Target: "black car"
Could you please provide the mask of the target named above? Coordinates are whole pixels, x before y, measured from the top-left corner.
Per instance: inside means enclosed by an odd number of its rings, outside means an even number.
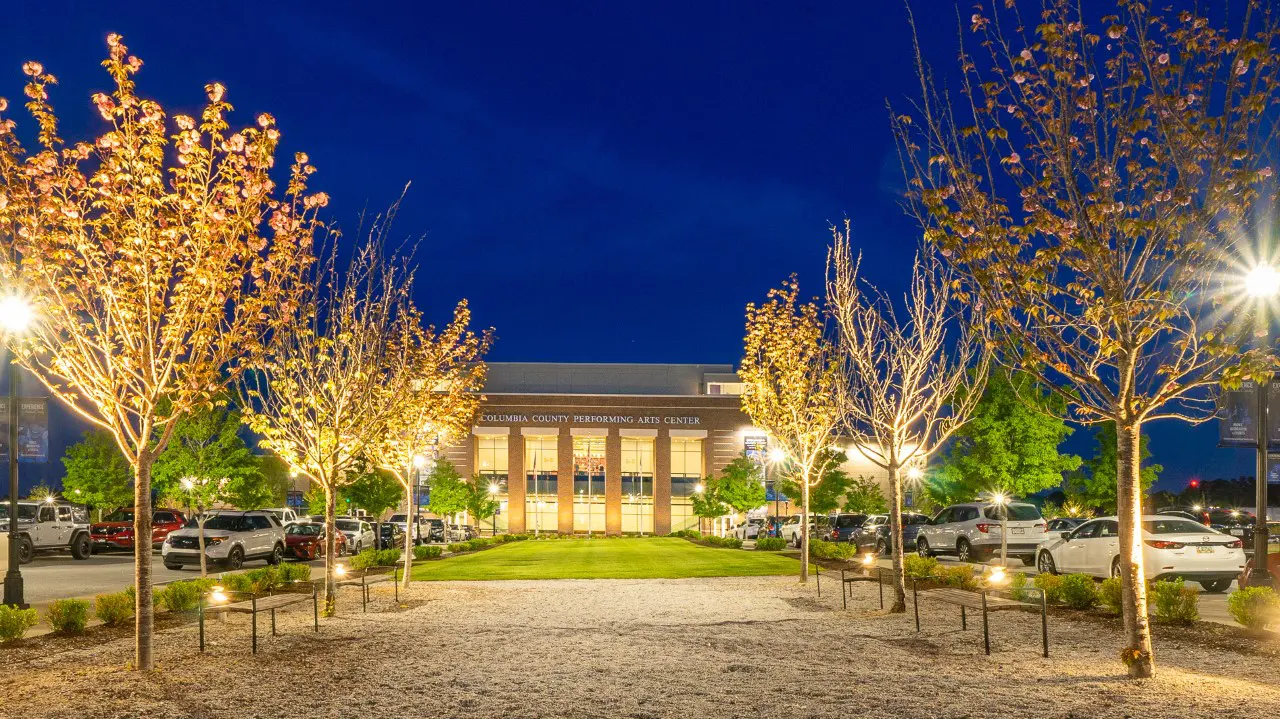
[[[838,513],[829,517],[828,529],[826,533],[825,540],[833,542],[851,542],[869,516],[861,513]]]
[[[1071,517],[1057,517],[1048,521],[1046,532],[1052,534],[1060,534],[1071,530],[1088,520],[1084,518]]]
[[[389,523],[380,524],[379,549],[390,549],[403,547],[405,543],[405,532],[397,525]]]
[[[868,516],[854,540],[858,545],[860,551],[869,551],[884,555],[889,554],[891,546],[890,533],[890,517],[886,514]],[[904,552],[914,552],[916,548],[916,538],[920,528],[929,523],[930,519],[927,515],[903,512],[902,517],[902,529]]]
[[[442,519],[426,519],[428,541],[433,542],[445,542],[445,525]]]

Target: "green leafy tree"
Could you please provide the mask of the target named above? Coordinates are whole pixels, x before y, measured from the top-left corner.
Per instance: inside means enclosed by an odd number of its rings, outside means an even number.
[[[273,454],[260,455],[260,464],[263,486],[270,499],[265,506],[283,506],[287,503],[288,493],[292,488],[294,483],[291,471],[286,462]]]
[[[307,508],[307,513],[311,515],[324,515],[326,508],[326,499],[324,489],[318,485],[314,485],[303,494],[303,501]]]
[[[473,477],[468,486],[468,492],[465,510],[476,520],[478,531],[482,522],[496,516],[500,508],[500,503],[489,490],[490,484],[485,478],[477,475]]]
[[[745,513],[762,506],[765,502],[766,493],[759,463],[748,457],[744,452],[730,462],[716,480],[718,494],[722,502],[735,512]]]
[[[726,515],[729,511],[729,507],[723,500],[720,495],[718,483],[713,474],[699,484],[701,491],[695,491],[691,497],[691,508],[695,516],[704,519],[715,519]]]
[[[132,469],[128,461],[121,452],[113,436],[105,430],[91,430],[84,433],[81,441],[68,447],[62,459],[65,471],[62,484],[64,495],[74,501],[85,503],[94,509],[100,521],[104,513],[130,505],[133,497],[132,478]]]
[[[848,460],[844,452],[825,448],[819,455],[819,465],[822,469],[817,482],[810,489],[809,511],[814,514],[826,514],[839,508],[851,482],[851,478],[843,471],[842,466]],[[776,483],[779,491],[784,495],[790,497],[799,496],[800,486],[790,479],[791,474],[784,474]]]
[[[919,485],[919,494],[931,505],[937,507],[944,507],[949,505],[974,499],[976,492],[964,484],[959,472],[951,465],[943,465],[936,469],[926,472]]]
[[[239,435],[242,425],[240,413],[217,406],[200,408],[186,415],[175,424],[172,435],[165,449],[157,458],[153,468],[153,487],[163,496],[179,499],[185,498],[181,480],[185,478],[218,482],[218,493],[214,501],[229,503],[241,509],[254,509],[267,506],[273,497],[264,483],[260,457],[254,454]]]
[[[1100,424],[1095,436],[1097,445],[1096,455],[1085,462],[1081,470],[1073,474],[1068,480],[1068,495],[1089,507],[1098,507],[1109,513],[1114,513],[1117,503],[1117,452],[1116,429],[1114,421]],[[1159,474],[1163,469],[1162,465],[1148,463],[1151,453],[1148,446],[1149,436],[1142,434],[1139,444],[1139,454],[1141,491],[1145,493],[1158,480]]]
[[[1059,446],[1073,431],[1061,418],[1066,413],[1066,400],[1042,388],[1024,374],[1015,374],[1011,377],[1001,368],[990,373],[983,393],[968,422],[958,429],[944,462],[948,483],[956,493],[968,499],[983,491],[999,491],[1016,496],[1025,496],[1062,484],[1064,474],[1080,467],[1081,457],[1059,453]]]
[[[439,517],[447,517],[466,510],[472,486],[465,480],[452,463],[446,460],[438,460],[428,475],[429,499],[429,509]]]
[[[860,476],[850,480],[845,495],[844,509],[850,512],[874,514],[887,513],[888,505],[878,480]]]
[[[387,472],[381,471],[367,463],[360,463],[352,470],[356,477],[339,492],[353,506],[364,510],[374,517],[378,517],[389,509],[397,506],[402,497],[398,480]]]

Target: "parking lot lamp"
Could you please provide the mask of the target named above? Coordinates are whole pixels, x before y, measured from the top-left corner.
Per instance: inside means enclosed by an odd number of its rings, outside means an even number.
[[[17,452],[18,416],[16,365],[12,345],[15,339],[25,334],[34,320],[34,308],[26,298],[16,293],[10,293],[0,299],[0,339],[5,345],[4,364],[8,371],[8,453],[9,487],[8,565],[4,580],[3,597],[4,604],[25,608],[23,580],[19,569],[17,535],[18,509],[17,504],[19,490]]]
[[[1001,511],[1000,515],[1001,539],[1001,565],[1007,567],[1007,509],[1009,497],[1002,492],[997,492],[992,497],[992,501],[1000,507]]]
[[[1268,587],[1272,585],[1268,564],[1268,533],[1267,516],[1269,461],[1269,424],[1268,409],[1271,380],[1269,376],[1257,382],[1257,448],[1255,500],[1255,524],[1253,534],[1253,551],[1254,567],[1249,579],[1249,585]],[[1256,303],[1260,325],[1259,334],[1265,345],[1269,344],[1271,320],[1267,305],[1280,294],[1280,270],[1267,263],[1260,263],[1245,275],[1243,283],[1246,294]]]

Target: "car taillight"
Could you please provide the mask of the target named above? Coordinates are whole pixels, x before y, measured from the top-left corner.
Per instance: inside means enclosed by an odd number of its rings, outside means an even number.
[[[1032,529],[1038,529],[1042,532],[1048,532],[1047,524],[1036,524]]]
[[[1237,539],[1225,545],[1229,548],[1242,548],[1242,541]]]
[[[994,525],[984,523],[980,523],[976,525],[977,530],[982,533],[988,533],[990,529]]]
[[[1147,545],[1159,549],[1180,549],[1186,547],[1183,543],[1161,540],[1144,540]]]

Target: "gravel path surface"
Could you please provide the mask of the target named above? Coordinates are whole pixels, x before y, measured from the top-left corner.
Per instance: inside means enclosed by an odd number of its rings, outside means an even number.
[[[258,656],[249,655],[247,617],[210,625],[211,651],[197,654],[195,625],[166,622],[158,647],[160,670],[144,676],[127,670],[132,648],[130,632],[107,630],[76,640],[47,637],[0,649],[0,717],[197,717],[243,719],[254,717],[627,717],[642,719],[665,717],[1110,717],[1271,717],[1280,712],[1280,688],[1274,687],[1276,652],[1264,647],[1261,655],[1232,651],[1233,642],[1180,639],[1169,629],[1157,633],[1158,678],[1137,684],[1121,678],[1117,621],[1050,617],[1051,659],[1038,656],[1039,615],[1008,613],[993,615],[994,656],[982,654],[980,618],[961,633],[957,609],[922,601],[923,634],[915,635],[911,615],[887,616],[863,608],[875,606],[875,587],[858,585],[848,613],[839,610],[839,593],[825,591],[821,600],[791,577],[665,580],[578,580],[416,584],[397,611],[389,588],[376,590],[370,614],[360,614],[357,591],[344,593],[342,617],[323,621],[320,635],[310,633],[310,611],[281,614],[282,636],[263,638]]]

